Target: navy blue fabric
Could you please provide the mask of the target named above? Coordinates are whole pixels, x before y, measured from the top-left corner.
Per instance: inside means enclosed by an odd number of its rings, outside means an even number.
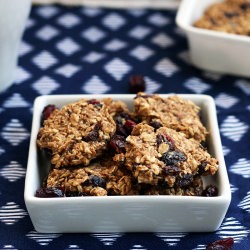
[[[19,63],[15,83],[0,96],[0,249],[90,249],[127,249],[131,250],[180,249],[203,249],[211,241],[232,236],[235,240],[234,249],[250,249],[250,153],[250,132],[249,128],[250,114],[250,80],[246,78],[212,73],[195,68],[189,62],[187,41],[184,35],[175,25],[176,10],[151,10],[145,9],[135,10],[94,9],[83,7],[65,7],[57,5],[33,6],[20,49]],[[35,231],[28,215],[23,198],[25,171],[27,162],[33,102],[36,97],[43,94],[116,93],[129,93],[128,77],[136,73],[145,76],[147,93],[193,93],[210,95],[215,99],[224,153],[232,191],[232,202],[221,226],[215,233],[172,233],[82,234],[40,234]]]

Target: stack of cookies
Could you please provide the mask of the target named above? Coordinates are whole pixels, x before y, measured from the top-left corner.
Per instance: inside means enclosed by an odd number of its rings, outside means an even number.
[[[218,171],[218,161],[210,155],[206,148],[206,140],[208,132],[202,123],[199,114],[201,109],[191,101],[185,100],[176,95],[163,98],[158,95],[148,95],[144,93],[138,93],[133,100],[133,111],[129,110],[125,103],[108,98],[101,100],[88,100],[82,99],[76,102],[66,105],[60,109],[54,107],[48,116],[48,106],[43,110],[46,115],[37,137],[37,145],[41,151],[46,151],[49,156],[50,170],[41,187],[36,193],[37,197],[74,196],[137,195],[177,195],[200,196],[204,194],[202,176],[213,175]]]

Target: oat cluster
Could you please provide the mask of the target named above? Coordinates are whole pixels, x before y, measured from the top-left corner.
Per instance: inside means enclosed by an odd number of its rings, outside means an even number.
[[[164,99],[158,95],[149,95],[142,93],[138,93],[133,101],[134,110],[130,111],[122,101],[114,101],[110,98],[101,100],[87,100],[83,99],[53,110],[49,116],[44,120],[37,137],[37,144],[40,149],[49,153],[51,168],[43,184],[44,189],[60,189],[65,196],[95,196],[118,195],[177,195],[200,196],[203,191],[202,176],[213,175],[218,171],[218,161],[212,157],[204,146],[208,133],[199,116],[200,108],[192,102],[183,99],[178,96],[174,95]]]
[[[201,28],[218,31],[235,34],[250,36],[250,0],[226,0],[223,2],[213,4],[207,8],[202,17],[194,23],[195,27]]]

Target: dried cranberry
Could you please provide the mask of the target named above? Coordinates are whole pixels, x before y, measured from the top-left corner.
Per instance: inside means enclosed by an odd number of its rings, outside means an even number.
[[[165,135],[165,143],[166,141],[169,145],[170,146],[170,150],[173,150],[175,148],[175,144],[173,139],[171,139],[173,138],[168,135]]]
[[[146,85],[144,79],[142,75],[134,75],[129,78],[129,89],[130,93],[135,93],[135,94],[139,92],[144,92],[146,88]]]
[[[124,121],[124,118],[123,117],[119,115],[120,116],[116,116],[115,119],[115,121],[117,125],[123,125]]]
[[[54,110],[59,109],[54,105],[50,105],[52,104],[45,106],[42,112],[42,124],[43,122],[43,121],[48,119],[53,112]]]
[[[212,185],[208,185],[203,191],[202,194],[202,196],[209,197],[219,196],[218,195],[218,188],[216,186]]]
[[[206,173],[207,171],[205,169],[207,165],[207,162],[205,161],[201,163],[198,167],[198,174],[200,174],[201,175]]]
[[[91,104],[95,106],[93,107],[101,108],[103,106],[99,101],[95,99],[90,99],[92,100],[88,100],[88,104]]]
[[[124,127],[127,133],[130,134],[131,134],[131,133],[133,129],[136,125],[136,123],[135,122],[131,120],[127,120],[124,125]]]
[[[150,123],[149,121],[149,125],[155,129],[156,130],[160,128],[161,126],[162,128],[162,124],[159,122],[155,121],[151,121]]]
[[[88,99],[88,104],[97,105],[95,104],[100,104],[100,102],[98,100],[94,99],[90,99],[89,101]]]
[[[164,166],[163,168],[163,172],[168,175],[177,175],[181,172],[181,168],[177,166],[171,165],[167,165],[169,166]]]
[[[130,114],[126,112],[121,112],[120,115],[122,117],[126,120],[132,119]]]
[[[231,250],[233,246],[234,242],[234,239],[231,237],[229,237],[224,239],[218,240],[207,245],[206,250]]]
[[[35,196],[41,198],[49,198],[60,197],[64,197],[65,195],[64,190],[60,188],[51,187],[49,188],[40,188],[36,191]]]
[[[204,149],[202,150],[207,150],[207,145],[206,141],[202,141],[199,146],[200,146],[200,148]]]
[[[180,162],[185,161],[186,161],[187,158],[186,157],[184,153],[180,151],[174,150],[176,151],[168,151],[164,153],[160,159],[162,161],[167,165],[175,165]]]
[[[229,19],[234,17],[239,16],[239,13],[235,12],[226,12],[224,13],[225,17],[229,18]]]
[[[98,139],[99,135],[99,130],[101,126],[100,123],[97,123],[94,127],[92,131],[83,139],[88,142],[89,141],[96,141]]]
[[[156,139],[157,146],[158,146],[162,143],[165,142],[165,139],[163,135],[159,134],[157,134]]]
[[[111,138],[110,142],[110,146],[118,153],[125,153],[125,137],[120,135],[115,135]]]
[[[120,113],[114,117],[115,122],[118,124],[122,124],[122,125],[124,124],[126,120],[132,120],[131,116],[129,116],[131,115],[125,112],[122,112]]]
[[[193,175],[191,174],[186,174],[184,175],[176,178],[176,182],[175,183],[176,187],[185,187],[189,185],[190,185],[190,184],[193,180]]]
[[[127,137],[129,135],[126,130],[125,131],[124,125],[120,124],[117,124],[116,127],[116,134],[123,135],[121,136]]]
[[[240,8],[245,11],[249,9],[250,7],[250,3],[248,2],[240,4]]]
[[[164,142],[168,144],[169,145],[169,149],[172,150],[174,150],[175,146],[174,140],[169,136],[168,135],[164,135],[158,134],[156,138],[156,141],[158,146],[162,143]]]
[[[121,136],[127,137],[130,133],[131,135],[132,130],[136,124],[136,123],[132,117],[127,113],[125,112],[121,112],[121,113],[114,118],[114,119],[116,123],[116,134],[123,135]]]
[[[87,196],[87,194],[82,192],[74,191],[66,191],[65,194],[66,197],[76,197],[83,196]]]
[[[126,120],[132,119],[131,118],[131,117],[129,113],[125,112],[123,112],[119,113],[119,115],[120,117],[125,119]]]
[[[128,135],[124,127],[124,124],[126,120],[126,118],[124,118],[122,114],[119,114],[119,115],[115,117],[116,127],[116,133],[124,136],[127,137]]]
[[[89,178],[89,183],[93,184],[94,186],[103,187],[103,189],[106,185],[106,181],[104,179],[100,177],[95,175],[91,175]]]

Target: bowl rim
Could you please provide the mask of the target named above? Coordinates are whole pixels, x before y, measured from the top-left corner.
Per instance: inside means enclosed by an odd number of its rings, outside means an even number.
[[[109,97],[113,99],[127,98],[128,101],[136,96],[133,94],[89,94],[55,95],[45,95],[37,97],[34,102],[33,111],[33,115],[30,142],[28,159],[24,191],[24,199],[26,204],[37,204],[44,205],[52,203],[59,204],[65,204],[68,200],[72,205],[80,202],[89,203],[94,203],[98,202],[102,203],[113,202],[164,202],[171,202],[190,201],[200,203],[212,202],[221,203],[230,203],[231,199],[231,194],[229,181],[225,163],[222,148],[214,100],[211,96],[202,94],[181,94],[177,93],[161,94],[157,94],[164,97],[176,95],[188,100],[206,102],[207,108],[210,111],[209,116],[209,122],[212,122],[213,133],[216,138],[216,148],[214,143],[216,157],[219,161],[219,170],[217,174],[218,182],[220,182],[220,195],[213,197],[191,196],[144,195],[142,196],[138,195],[120,196],[115,196],[93,197],[89,196],[83,197],[66,197],[44,198],[35,197],[35,193],[31,193],[33,178],[34,173],[38,173],[38,165],[34,169],[34,160],[33,156],[37,157],[37,150],[36,141],[38,125],[40,121],[41,114],[35,111],[44,107],[43,103],[52,100],[58,101],[63,100],[64,104],[69,103],[68,100],[78,100],[82,98],[89,99],[95,98],[100,99]]]

